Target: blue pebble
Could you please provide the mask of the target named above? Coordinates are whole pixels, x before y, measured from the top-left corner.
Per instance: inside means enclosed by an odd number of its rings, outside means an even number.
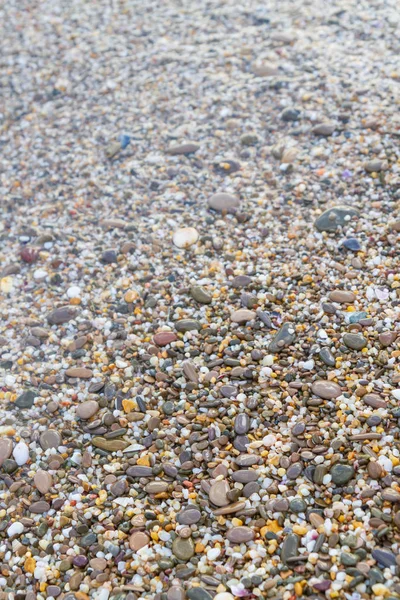
[[[356,323],[363,319],[367,318],[367,313],[365,312],[354,312],[353,314],[352,312],[349,318],[349,323],[352,323],[350,324]]]
[[[119,138],[120,143],[121,145],[121,149],[124,149],[129,145],[130,141],[130,136],[126,135],[127,134],[122,134]]]
[[[361,246],[357,239],[353,238],[348,238],[342,242],[342,246],[343,246],[347,249],[355,252],[361,250]]]

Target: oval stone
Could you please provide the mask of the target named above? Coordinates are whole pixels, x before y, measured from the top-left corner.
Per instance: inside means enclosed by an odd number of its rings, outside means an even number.
[[[97,401],[93,400],[89,400],[84,402],[83,402],[77,406],[76,411],[77,416],[82,419],[85,420],[89,419],[97,413],[99,409],[99,405]]]
[[[254,539],[254,532],[249,527],[243,526],[238,526],[228,530],[226,536],[229,541],[233,543],[237,543],[239,544],[244,542],[248,542]]]
[[[341,303],[354,303],[356,297],[354,293],[350,291],[342,290],[334,290],[329,294],[329,298],[332,302]]]
[[[40,444],[43,450],[46,450],[52,448],[58,448],[61,444],[61,435],[57,431],[53,430],[47,430],[41,434],[40,439]]]
[[[7,438],[1,438],[0,441],[0,466],[3,464],[4,460],[8,459],[11,456],[13,448],[13,444],[11,439]]]
[[[210,501],[215,505],[221,507],[225,506],[229,504],[229,500],[227,495],[230,490],[229,484],[224,480],[220,480],[222,481],[217,481],[213,483],[210,489],[209,496]]]
[[[52,483],[52,476],[46,471],[42,470],[38,470],[35,474],[34,479],[34,483],[36,488],[43,494],[47,493],[51,487]]]
[[[173,542],[172,547],[172,551],[175,556],[180,560],[186,561],[193,557],[195,552],[193,540],[190,538],[186,538],[177,537]]]
[[[129,538],[129,545],[131,550],[136,551],[137,551],[149,544],[150,539],[148,535],[146,533],[138,531],[139,532],[134,532]]]
[[[342,392],[340,386],[334,382],[326,380],[318,380],[313,383],[311,389],[312,393],[324,399],[332,399],[336,398],[341,395]]]
[[[236,311],[234,311],[231,315],[231,320],[236,323],[242,324],[255,319],[256,317],[256,313],[257,312],[246,309],[240,309]]]
[[[154,335],[153,340],[155,344],[162,347],[167,345],[177,340],[178,339],[175,333],[170,331],[164,331],[158,333]]]
[[[226,193],[217,193],[210,197],[208,201],[209,207],[216,211],[220,212],[234,210],[232,209],[237,209],[240,205],[240,200],[236,197],[230,194]]]

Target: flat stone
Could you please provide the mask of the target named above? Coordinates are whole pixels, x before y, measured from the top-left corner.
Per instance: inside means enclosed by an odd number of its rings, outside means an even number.
[[[322,525],[326,522],[325,521],[324,517],[319,514],[315,512],[310,512],[308,516],[308,518],[312,526],[316,529],[317,529]]]
[[[153,340],[155,344],[162,347],[167,345],[177,340],[178,339],[175,333],[173,332],[167,331],[163,331],[165,332],[160,332],[154,335]]]
[[[382,160],[378,159],[372,159],[374,160],[367,161],[364,165],[365,170],[369,173],[378,172],[382,171],[384,168],[384,163]]]
[[[286,475],[289,480],[293,480],[297,479],[302,472],[303,470],[303,466],[299,461],[298,463],[291,464],[287,470]]]
[[[336,398],[341,395],[342,391],[339,385],[334,382],[326,380],[318,380],[312,383],[311,389],[312,393],[324,399],[330,400]]]
[[[232,322],[238,323],[241,324],[246,323],[255,319],[256,317],[256,313],[257,312],[246,309],[240,309],[236,311],[235,311],[231,314],[231,318]]]
[[[252,529],[246,526],[239,526],[231,528],[227,531],[226,536],[230,542],[238,544],[248,542],[254,539],[255,535]]]
[[[354,293],[350,291],[344,290],[334,290],[329,294],[329,298],[332,302],[341,303],[353,303],[356,299],[356,297]]]
[[[168,589],[167,596],[167,600],[185,600],[186,597],[185,590],[179,586],[173,585]]]
[[[210,304],[212,301],[212,296],[205,291],[203,287],[199,286],[191,286],[190,291],[192,298],[201,304]]]
[[[134,478],[146,477],[150,477],[153,475],[153,471],[151,467],[142,465],[136,465],[128,468],[126,472],[127,475]]]
[[[325,347],[319,352],[319,356],[321,359],[327,366],[334,367],[336,363],[335,359],[332,353],[329,348]]]
[[[89,419],[97,413],[99,409],[99,403],[94,400],[89,400],[83,402],[76,407],[76,413],[79,418],[85,420]]]
[[[96,558],[92,558],[89,562],[90,567],[95,570],[98,571],[103,571],[106,569],[107,565],[107,560],[103,558],[99,557],[94,557]],[[45,590],[48,592],[49,587]]]
[[[77,316],[78,312],[77,310],[69,306],[65,306],[56,309],[49,313],[47,317],[48,322],[52,325],[58,325],[63,324],[72,320]]]
[[[198,375],[197,370],[194,364],[195,363],[193,363],[189,361],[185,361],[182,366],[184,375],[185,375],[186,379],[196,384],[198,383]]]
[[[332,477],[332,481],[337,485],[342,486],[349,482],[355,475],[354,468],[350,465],[346,465],[337,463],[331,468],[330,473]]]
[[[271,63],[259,63],[254,65],[253,64],[252,70],[254,75],[258,77],[270,77],[278,75],[279,73],[278,67],[275,64]]]
[[[221,507],[225,506],[229,504],[229,500],[227,495],[230,490],[229,484],[224,480],[220,480],[222,481],[217,481],[213,483],[210,489],[209,496],[210,501],[215,505]]]
[[[280,118],[285,122],[289,122],[296,121],[300,118],[301,114],[301,113],[298,109],[292,108],[287,108],[282,111]]]
[[[375,409],[382,408],[386,408],[387,406],[387,402],[377,394],[372,393],[368,394],[367,394],[362,397],[362,401],[367,405]]]
[[[237,288],[242,288],[246,287],[252,282],[252,278],[248,276],[244,275],[239,275],[234,278],[231,283],[232,287]]]
[[[15,406],[16,406],[21,409],[29,409],[33,406],[35,398],[36,398],[37,394],[36,392],[32,390],[28,390],[20,395],[15,402]]]
[[[176,558],[180,560],[187,561],[193,557],[195,552],[193,540],[190,538],[184,538],[178,537],[173,541],[172,548],[172,552]]]
[[[234,424],[234,431],[238,434],[243,435],[241,434],[245,434],[249,431],[250,427],[250,420],[248,415],[244,413],[240,414],[239,414],[235,417]]]
[[[11,439],[7,438],[0,438],[0,466],[3,465],[4,461],[10,458],[11,455],[13,450],[13,443]]]
[[[60,595],[62,591],[60,587],[56,585],[48,585],[46,589],[46,591],[47,597],[51,597],[55,598],[59,596]]]
[[[130,549],[136,552],[142,548],[148,545],[150,541],[150,540],[149,536],[144,532],[138,531],[129,536],[129,545]]]
[[[398,335],[398,332],[392,331],[387,331],[380,334],[379,335],[379,341],[382,346],[387,347],[394,343]]]
[[[334,232],[336,231],[338,227],[343,226],[347,223],[350,223],[353,218],[358,216],[359,212],[355,209],[351,207],[343,205],[338,205],[340,206],[333,207],[327,210],[315,220],[314,225],[319,231]]]
[[[246,467],[251,466],[260,462],[260,458],[258,455],[254,454],[241,454],[243,455],[238,456],[235,461],[238,466],[242,467]]]
[[[268,351],[274,353],[280,352],[290,345],[294,342],[296,337],[295,332],[295,326],[291,323],[284,323],[271,341],[268,347]]]
[[[395,490],[390,488],[386,488],[382,493],[382,499],[389,502],[396,503],[400,502],[400,494],[399,492]]]
[[[238,391],[237,387],[232,385],[225,385],[220,388],[221,395],[225,398],[230,398],[236,396],[236,395]]]
[[[201,328],[201,324],[196,320],[190,319],[183,319],[175,323],[175,327],[178,332],[185,332],[197,330],[198,332]]]
[[[77,367],[75,368],[70,368],[65,371],[66,376],[73,378],[86,379],[90,379],[93,375],[93,371],[90,369],[82,367]]]
[[[232,473],[232,477],[233,481],[241,483],[246,483],[250,482],[255,481],[258,479],[258,474],[255,470],[245,469],[247,470],[242,470],[236,471]]]
[[[52,485],[52,476],[46,471],[40,469],[35,473],[34,480],[34,484],[36,488],[40,493],[45,494],[49,491]]]
[[[29,511],[32,513],[37,514],[42,514],[50,510],[50,504],[44,500],[40,500],[31,504],[29,507]]]
[[[325,123],[320,123],[316,125],[312,128],[312,132],[315,136],[316,135],[327,137],[331,136],[334,132],[336,127],[334,123],[328,122],[323,122]]]
[[[240,200],[236,197],[230,194],[226,193],[217,193],[210,197],[208,201],[208,206],[214,210],[220,212],[233,210],[239,208],[240,204]]]
[[[360,350],[367,346],[367,341],[365,337],[359,334],[347,333],[346,332],[343,336],[343,341],[346,346],[351,349],[358,350]]]
[[[246,504],[244,501],[238,501],[213,511],[214,515],[217,516],[230,514],[238,512],[244,509]]]
[[[106,439],[102,437],[96,436],[91,441],[92,445],[96,447],[109,452],[113,452],[122,451],[130,445],[130,442],[118,439]]]
[[[196,508],[190,508],[183,509],[177,516],[177,520],[180,524],[187,525],[195,524],[199,522],[201,518],[201,512]]]
[[[62,440],[61,435],[56,430],[48,429],[41,434],[40,439],[40,444],[43,450],[46,450],[50,448],[58,448],[61,444]]]
[[[194,153],[198,150],[200,146],[193,142],[187,142],[185,143],[179,144],[171,146],[166,150],[166,153],[173,156],[186,155]]]
[[[152,481],[146,485],[144,489],[145,489],[146,493],[151,494],[156,494],[165,492],[168,490],[169,484],[168,482],[160,481]]]
[[[384,549],[386,550],[374,548],[371,554],[373,558],[377,561],[377,563],[385,567],[390,567],[396,565],[396,557],[390,550]]]
[[[298,552],[299,542],[299,537],[295,534],[288,534],[283,543],[281,549],[281,553],[280,557],[283,564],[287,564],[288,559],[297,556]]]
[[[213,596],[203,588],[199,587],[195,587],[188,590],[187,589],[186,595],[188,599],[189,600],[213,600]]]

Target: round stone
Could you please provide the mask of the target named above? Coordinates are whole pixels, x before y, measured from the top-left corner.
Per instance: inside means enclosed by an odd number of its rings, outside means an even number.
[[[189,560],[194,556],[195,550],[193,540],[190,538],[185,538],[177,537],[173,542],[172,547],[172,551],[175,556],[180,560],[185,561]]]
[[[41,469],[36,472],[34,478],[34,482],[35,486],[42,494],[46,494],[50,489],[52,485],[52,476],[48,472]]]
[[[150,541],[150,540],[149,536],[145,533],[140,531],[137,531],[132,534],[129,538],[129,546],[131,550],[135,551],[135,552],[148,545]]]
[[[230,490],[229,484],[224,480],[220,480],[213,483],[210,489],[209,494],[209,498],[212,503],[217,506],[223,507],[229,504],[229,500],[227,495]]]
[[[78,405],[76,409],[76,413],[78,417],[84,420],[89,419],[97,413],[99,409],[99,405],[97,401],[93,400],[88,400]]]
[[[355,473],[354,468],[350,465],[346,465],[337,463],[331,468],[330,472],[332,480],[335,484],[340,486],[344,485],[350,481],[354,477]]]
[[[184,525],[188,525],[195,524],[199,522],[201,518],[201,512],[196,508],[186,508],[177,515],[177,520],[180,524]]]
[[[195,228],[191,227],[186,227],[178,229],[174,232],[173,239],[173,244],[177,247],[181,249],[187,248],[191,246],[197,242],[199,238],[199,233]]]
[[[53,430],[47,430],[41,434],[40,439],[40,444],[43,450],[46,450],[50,448],[58,448],[61,444],[61,436],[57,431]]]

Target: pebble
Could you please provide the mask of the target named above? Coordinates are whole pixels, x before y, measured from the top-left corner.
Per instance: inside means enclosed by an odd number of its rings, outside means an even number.
[[[159,346],[165,346],[170,344],[178,339],[175,333],[167,331],[163,332],[160,332],[155,335],[153,339],[155,344]]]
[[[150,540],[149,536],[146,533],[138,531],[132,534],[129,538],[129,545],[130,549],[136,552],[149,544]]]
[[[356,299],[356,297],[354,293],[349,291],[341,290],[334,290],[329,294],[329,298],[332,302],[343,303],[354,303]]]
[[[39,492],[44,495],[48,493],[53,483],[52,476],[46,471],[39,469],[35,474],[34,479],[34,483]]]
[[[256,317],[256,312],[246,309],[239,309],[231,314],[231,318],[232,322],[241,324],[246,323],[255,319]]]
[[[88,400],[83,402],[77,406],[76,411],[77,416],[81,419],[87,420],[94,416],[98,412],[99,408],[99,403],[94,400]]]
[[[75,368],[71,368],[67,369],[65,373],[68,377],[82,379],[90,379],[93,375],[93,374],[92,370],[87,368],[82,367],[79,367]]]
[[[212,300],[212,296],[206,292],[206,290],[200,286],[192,286],[190,290],[191,295],[193,298],[195,300],[201,304],[211,304]]]
[[[228,484],[225,480],[221,480],[216,482],[212,484],[209,493],[209,498],[212,503],[217,506],[223,507],[229,504],[229,500],[227,496],[230,489]]]
[[[316,125],[312,128],[312,133],[316,135],[327,137],[331,136],[334,132],[336,128],[335,123],[326,122],[325,123],[321,123]]]
[[[231,211],[240,208],[240,200],[236,197],[230,194],[224,193],[217,193],[210,197],[208,201],[208,206],[214,210],[218,212]]]
[[[61,437],[58,431],[50,429],[43,432],[40,437],[40,444],[44,451],[50,448],[58,448],[61,444]]]
[[[29,449],[27,445],[22,441],[21,441],[16,444],[12,453],[16,463],[19,467],[27,463],[29,459]]]
[[[195,552],[194,544],[191,538],[186,538],[177,537],[173,542],[172,547],[172,551],[175,557],[183,561],[188,561],[194,556]]]
[[[296,337],[295,334],[295,329],[292,323],[284,323],[278,332],[270,343],[268,347],[268,351],[272,353],[280,352],[293,343]]]
[[[19,396],[15,402],[15,406],[16,406],[21,409],[29,409],[33,407],[34,401],[36,397],[36,393],[32,390],[28,390]]]
[[[322,232],[335,232],[340,227],[342,227],[348,223],[352,222],[359,214],[358,210],[348,206],[340,205],[328,209],[317,218],[315,222],[315,227]]]
[[[238,526],[232,528],[228,530],[226,536],[229,541],[236,544],[240,544],[244,542],[248,542],[254,539],[254,532],[249,527],[243,526]]]
[[[339,464],[335,464],[330,471],[331,477],[332,475],[332,480],[335,484],[340,486],[344,485],[350,481],[354,477],[355,473],[354,468],[350,465]]]
[[[298,554],[299,541],[299,537],[293,533],[287,535],[282,545],[281,550],[280,558],[283,564],[287,564],[288,560]]]
[[[346,333],[343,337],[343,341],[346,346],[351,349],[357,350],[361,350],[367,346],[367,341],[364,336],[357,334],[350,333]]]
[[[193,142],[188,142],[184,143],[175,145],[169,147],[166,152],[171,155],[174,156],[182,155],[186,155],[194,153],[198,150],[200,146],[197,144]]]
[[[183,249],[188,248],[193,245],[197,242],[199,238],[199,234],[197,230],[193,227],[187,227],[181,228],[176,230],[173,235],[173,244],[177,247]]]
[[[312,384],[311,389],[312,393],[324,399],[330,400],[336,398],[341,395],[342,392],[340,386],[334,382],[325,380],[317,380]]]
[[[74,319],[77,315],[77,310],[68,306],[64,306],[66,307],[61,307],[54,310],[48,314],[47,318],[48,322],[52,325],[59,325],[64,324]]]
[[[6,459],[9,459],[13,451],[13,444],[11,439],[7,438],[0,438],[0,466],[3,464]]]

